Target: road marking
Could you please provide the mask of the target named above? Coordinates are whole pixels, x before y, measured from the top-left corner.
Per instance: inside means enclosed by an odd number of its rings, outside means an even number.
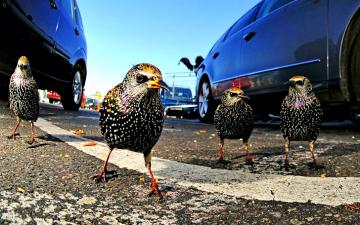
[[[285,202],[311,202],[317,204],[321,204],[335,206],[349,203],[360,202],[360,178],[356,177],[328,177],[324,178],[316,177],[291,176],[259,174],[248,173],[234,170],[212,169],[208,167],[187,164],[159,158],[153,157],[153,170],[156,176],[163,180],[162,182],[174,182],[182,186],[189,187],[194,187],[200,190],[208,192],[214,192],[247,199],[268,200],[273,200]],[[40,129],[85,153],[96,157],[105,161],[108,149],[105,144],[98,142],[96,146],[91,146],[87,147],[83,146],[87,139],[73,135],[71,132],[56,126],[45,119],[39,118],[35,125]],[[145,172],[143,154],[125,150],[116,150],[111,155],[110,162],[121,168],[125,168],[135,170],[141,172]],[[94,164],[94,174],[99,169]]]

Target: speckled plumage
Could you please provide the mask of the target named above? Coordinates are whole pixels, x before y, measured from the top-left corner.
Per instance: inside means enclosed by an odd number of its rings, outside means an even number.
[[[131,68],[124,78],[123,82],[119,84],[109,91],[104,98],[100,112],[100,123],[101,131],[111,151],[113,148],[128,149],[138,152],[143,152],[145,159],[145,163],[148,168],[151,175],[151,150],[160,137],[163,126],[163,108],[159,93],[159,88],[163,87],[168,88],[163,82],[160,70],[151,64],[139,64]],[[157,184],[153,182],[154,191],[158,194]]]
[[[219,159],[222,160],[222,150],[224,139],[243,139],[243,146],[246,151],[248,156],[248,160],[251,159],[248,148],[247,143],[253,129],[253,112],[251,106],[245,102],[244,98],[247,98],[242,90],[238,88],[233,87],[225,91],[222,96],[221,101],[215,112],[214,118],[214,122],[216,127],[217,133],[220,138],[220,155]]]
[[[288,95],[284,99],[281,106],[280,116],[281,120],[280,125],[285,141],[285,152],[286,156],[285,161],[285,166],[288,167],[287,157],[287,153],[290,141],[309,141],[309,147],[315,164],[315,158],[313,152],[313,145],[319,135],[322,116],[323,115],[320,103],[313,92],[311,82],[305,76],[294,76],[289,80],[290,86]]]
[[[100,123],[101,131],[106,141],[111,148],[124,148],[139,152],[143,152],[145,156],[150,153],[151,149],[155,145],[159,138],[163,127],[163,109],[158,90],[147,90],[147,87],[138,87],[134,86],[134,88],[129,87],[130,79],[125,79],[124,81],[109,91],[104,98],[100,112]],[[138,68],[133,68],[127,75],[127,77],[136,75]],[[133,89],[138,88],[140,89],[137,91]]]
[[[21,120],[30,121],[32,126],[32,132],[33,130],[33,124],[37,119],[39,115],[39,100],[37,84],[32,75],[28,59],[24,56],[19,58],[17,66],[15,70],[10,79],[9,90],[9,96],[10,108],[18,118],[18,123],[14,130],[13,134],[10,136],[15,137],[15,133],[18,126]],[[32,143],[34,140],[34,135],[32,138]]]

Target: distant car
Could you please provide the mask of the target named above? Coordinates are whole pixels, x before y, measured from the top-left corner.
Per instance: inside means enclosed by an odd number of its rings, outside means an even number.
[[[98,107],[100,103],[97,99],[87,99],[85,102],[85,108],[90,109],[96,110]]]
[[[359,117],[360,107],[360,0],[341,1],[337,0],[263,0],[251,9],[230,27],[216,42],[197,71],[196,97],[199,105],[199,119],[206,122],[212,121],[214,112],[221,95],[225,89],[234,86],[241,87],[250,98],[250,102],[257,114],[265,116],[269,113],[279,114],[281,101],[286,95],[288,88],[285,84],[292,75],[306,75],[311,81],[315,92],[322,104],[326,116],[347,117],[351,115],[355,118]]]
[[[29,58],[33,74],[39,88],[55,91],[61,95],[61,101],[65,109],[74,110],[78,110],[81,103],[87,72],[86,64],[87,56],[87,48],[82,21],[78,5],[75,0],[0,0],[0,74],[1,96],[7,96],[9,77],[13,72],[17,61],[20,56],[24,55]]]
[[[61,97],[60,96],[57,92],[51,91],[47,91],[47,98],[49,99],[49,103],[53,104],[55,102],[59,102],[61,101]]]
[[[165,115],[168,116],[172,116],[180,118],[191,118],[196,117],[197,113],[197,105],[196,105],[190,88],[178,87],[174,87],[169,90],[171,91],[162,90],[160,95],[164,106]]]

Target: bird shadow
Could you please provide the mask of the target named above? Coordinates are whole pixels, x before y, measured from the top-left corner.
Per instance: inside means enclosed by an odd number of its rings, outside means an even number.
[[[119,177],[120,174],[115,170],[110,170],[106,172],[106,174],[105,178],[106,182],[112,180],[113,180]]]
[[[35,142],[31,144],[26,148],[31,149],[38,148],[44,146],[56,146],[56,144],[54,143],[41,143]]]
[[[251,152],[251,155],[254,156],[260,156],[260,158],[265,157],[276,156],[283,155],[284,154],[282,150],[280,150],[276,149],[276,150],[272,152],[268,152],[269,150],[269,148],[267,148],[267,152]],[[241,154],[232,158],[231,159],[231,160],[235,160],[240,159],[246,157],[246,154]]]

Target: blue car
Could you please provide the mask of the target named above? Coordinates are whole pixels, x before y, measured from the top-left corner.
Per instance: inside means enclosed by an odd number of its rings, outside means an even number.
[[[287,93],[288,87],[285,83],[294,75],[306,75],[311,81],[315,92],[321,102],[325,112],[325,116],[340,118],[358,118],[360,113],[360,0],[263,0],[253,7],[229,28],[225,32],[216,42],[198,69],[196,90],[200,120],[207,122],[211,121],[218,102],[223,91],[229,87],[234,86],[242,88],[250,98],[250,103],[258,115],[265,116],[269,113],[279,114],[281,101]]]
[[[72,110],[78,110],[80,106],[87,73],[86,63],[87,57],[87,47],[81,15],[76,0],[0,0],[0,71],[1,97],[7,97],[9,79],[14,70],[17,61],[20,56],[25,55],[29,59],[34,77],[40,89],[46,89],[58,92],[61,96],[61,101],[65,109]]]

